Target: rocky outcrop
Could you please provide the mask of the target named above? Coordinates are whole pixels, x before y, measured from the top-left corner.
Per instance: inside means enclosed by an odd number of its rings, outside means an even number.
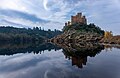
[[[49,40],[50,42],[59,43],[80,43],[93,42],[94,43],[100,41],[102,38],[102,36],[101,36],[96,33],[82,32],[78,32],[75,30],[69,30],[65,32],[64,33],[53,38]]]

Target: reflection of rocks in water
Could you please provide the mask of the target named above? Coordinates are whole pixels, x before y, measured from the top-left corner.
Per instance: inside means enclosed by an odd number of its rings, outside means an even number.
[[[72,65],[75,65],[79,68],[83,68],[83,65],[86,65],[87,59],[88,56],[92,57],[96,57],[94,56],[102,51],[101,50],[105,49],[104,48],[104,46],[96,44],[90,44],[90,43],[86,45],[85,44],[81,45],[82,44],[69,44],[69,47],[67,44],[66,46],[62,44],[61,46],[63,47],[63,52],[65,56],[65,58],[70,59],[68,60],[72,60]]]
[[[37,44],[33,43],[23,44],[24,43],[20,44],[16,44],[10,43],[8,44],[0,44],[0,55],[11,55],[19,53],[29,53],[34,52],[32,53],[36,54],[40,53],[40,55],[42,51],[43,53],[45,49],[46,50],[51,51],[53,48],[55,51],[61,49],[57,46],[53,45],[49,43],[43,43]]]
[[[103,44],[107,52],[108,51],[110,50],[111,52],[112,48],[116,48],[120,49],[120,45],[118,44]]]

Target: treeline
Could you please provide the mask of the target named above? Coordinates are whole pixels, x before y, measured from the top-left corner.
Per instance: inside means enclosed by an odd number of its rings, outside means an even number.
[[[0,42],[36,42],[37,41],[42,42],[46,39],[51,38],[57,35],[63,33],[60,31],[55,29],[54,31],[53,31],[49,29],[47,30],[41,29],[41,27],[26,28],[17,28],[9,26],[5,27],[6,26],[1,26],[0,29]]]
[[[64,26],[63,31],[65,32],[66,31],[75,29],[76,30],[79,32],[83,32],[92,33],[96,33],[100,35],[104,35],[104,30],[103,30],[99,27],[94,24],[89,24],[89,25],[77,23],[75,24],[73,24],[69,26]]]

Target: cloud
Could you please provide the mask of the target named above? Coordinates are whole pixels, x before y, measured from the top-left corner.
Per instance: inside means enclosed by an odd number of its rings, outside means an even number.
[[[36,16],[35,15],[22,12],[13,10],[0,10],[0,14],[3,15],[14,18],[23,18],[23,19],[35,22],[42,22],[46,23],[49,22],[49,21],[41,19]]]
[[[0,20],[4,19],[10,22],[17,23],[28,27],[28,26],[32,27],[37,25],[40,26],[44,27],[46,30],[46,28],[57,29],[62,29],[63,25],[64,27],[64,22],[70,20],[71,15],[73,15],[77,13],[78,12],[83,12],[84,16],[85,14],[88,20],[88,23],[94,23],[101,27],[103,29],[108,30],[112,30],[115,34],[119,34],[120,32],[117,30],[116,32],[116,26],[117,28],[120,24],[120,15],[119,17],[120,11],[120,1],[118,0],[58,0],[33,0],[29,1],[23,0],[0,0],[0,13],[2,13]],[[5,17],[10,17],[6,19]],[[13,19],[11,21],[11,18],[15,18]],[[17,20],[17,22],[14,21]],[[20,18],[19,20],[17,19]],[[118,28],[119,29],[120,31],[120,28]],[[2,23],[1,21],[0,23]],[[21,22],[18,22],[19,21]]]
[[[20,54],[16,54],[12,56],[7,56],[4,58],[3,58],[4,56],[0,56],[1,60],[0,62],[3,63],[0,66],[0,78],[4,78],[4,77],[6,78],[12,76],[12,78],[24,78],[28,77],[30,78],[34,78],[38,77],[43,78],[46,71],[49,70],[51,71],[53,69],[57,69],[55,68],[61,67],[62,69],[62,67],[66,68],[62,65],[67,63],[66,62],[64,59],[64,57],[61,57],[64,55],[59,51],[61,51],[63,50],[56,51],[56,52],[52,50],[53,51],[49,52],[46,50],[44,54],[39,54],[35,55],[32,53]],[[1,62],[5,61],[4,62],[4,63]],[[37,76],[40,75],[42,76]],[[43,67],[44,65],[44,69]],[[59,55],[58,53],[59,52]],[[32,74],[33,73],[35,74]]]

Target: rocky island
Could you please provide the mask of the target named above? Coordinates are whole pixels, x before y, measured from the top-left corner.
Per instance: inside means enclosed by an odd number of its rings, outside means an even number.
[[[49,40],[51,42],[58,43],[62,44],[60,43],[67,43],[65,44],[70,43],[90,43],[88,42],[92,43],[90,42],[94,43],[99,42],[104,36],[104,30],[100,30],[102,29],[92,23],[88,24],[87,25],[87,20],[85,16],[82,15],[82,13],[77,13],[77,15],[73,16],[71,16],[71,23],[69,20],[66,24],[65,22],[65,25],[63,29],[63,33]]]
[[[54,37],[55,38],[52,38],[48,41],[59,44],[64,44],[75,43],[73,44],[77,43],[81,44],[85,43],[84,44],[92,43],[92,44],[96,43],[100,43],[115,44],[120,44],[120,37],[118,36],[113,36],[112,32],[110,30],[110,32],[102,30],[101,28],[97,26],[93,23],[87,24],[87,20],[86,16],[82,15],[82,13],[77,13],[77,15],[73,16],[71,16],[71,21],[66,22],[64,27],[63,28],[63,33]]]

